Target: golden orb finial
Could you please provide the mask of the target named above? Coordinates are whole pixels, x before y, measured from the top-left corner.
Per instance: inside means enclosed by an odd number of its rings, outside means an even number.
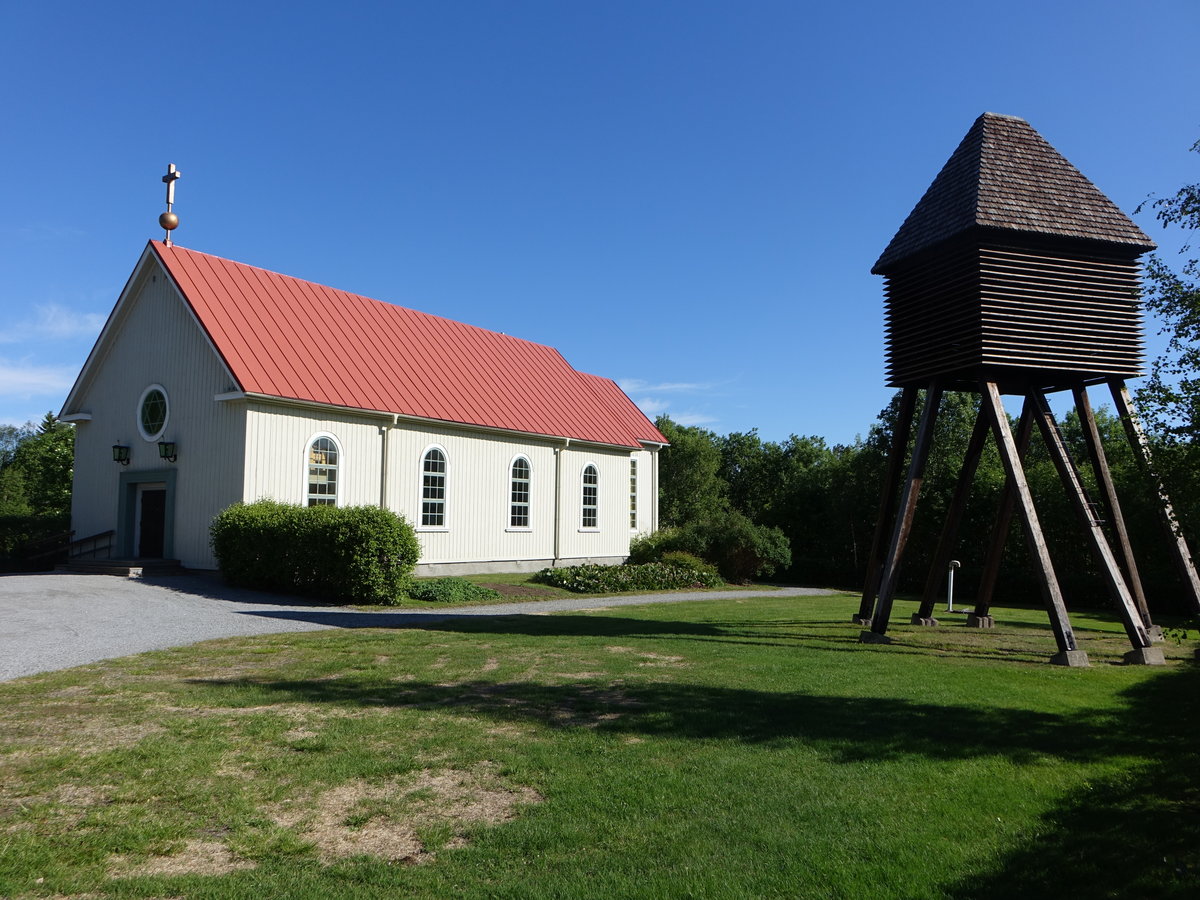
[[[165,212],[160,215],[158,220],[161,227],[168,232],[173,230],[178,227],[179,219],[177,215],[173,212]]]

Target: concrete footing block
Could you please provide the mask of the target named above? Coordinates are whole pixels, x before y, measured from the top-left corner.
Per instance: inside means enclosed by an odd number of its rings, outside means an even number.
[[[1150,625],[1145,629],[1148,637],[1151,643],[1160,643],[1164,641],[1164,636],[1162,628],[1160,625]]]
[[[873,621],[872,617],[866,617],[855,614],[851,619],[851,624],[855,624],[865,628],[870,628]]]
[[[867,644],[889,644],[892,642],[890,637],[885,634],[880,634],[869,630],[865,630],[860,633],[859,642]]]
[[[1050,659],[1050,664],[1072,667],[1089,667],[1089,663],[1086,651],[1080,650],[1067,650],[1057,654]]]
[[[990,615],[977,616],[973,612],[967,615],[966,623],[966,627],[973,628],[990,629],[995,627],[994,618]]]
[[[919,614],[915,613],[911,615],[910,624],[925,627],[936,627],[940,624],[937,619],[932,617],[921,617]]]
[[[1148,647],[1146,648],[1136,648],[1124,654],[1123,658],[1126,665],[1165,665],[1165,661],[1161,647]]]

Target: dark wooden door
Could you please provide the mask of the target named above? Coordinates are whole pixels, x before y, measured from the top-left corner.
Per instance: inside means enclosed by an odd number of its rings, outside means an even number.
[[[139,558],[152,558],[161,559],[164,555],[165,507],[166,493],[165,489],[147,489],[140,492],[140,517],[138,550],[137,554]]]

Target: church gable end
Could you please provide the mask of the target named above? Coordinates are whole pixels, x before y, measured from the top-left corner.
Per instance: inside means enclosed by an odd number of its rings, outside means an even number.
[[[191,565],[213,565],[207,551],[207,525],[216,511],[241,498],[244,449],[244,412],[213,398],[235,386],[230,374],[157,259],[147,251],[121,295],[62,410],[62,417],[77,424],[72,514],[73,528],[78,538],[110,530],[116,531],[115,556],[139,556],[139,498],[148,485],[165,485],[167,543],[159,554],[174,558],[184,546],[199,548],[186,562]],[[113,462],[113,444],[128,448],[128,465]],[[175,462],[163,459],[158,441],[175,443]],[[175,514],[187,508],[187,516]]]

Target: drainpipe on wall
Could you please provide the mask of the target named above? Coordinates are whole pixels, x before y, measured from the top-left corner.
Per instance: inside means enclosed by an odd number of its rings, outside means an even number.
[[[379,426],[381,435],[381,459],[380,482],[380,492],[379,507],[387,510],[388,470],[388,452],[390,431],[396,427],[398,420],[398,415],[392,415],[390,423],[386,422]]]
[[[652,533],[658,530],[659,524],[658,520],[659,494],[659,457],[661,446],[653,449],[651,456],[651,503],[650,532]]]
[[[555,487],[554,510],[553,553],[552,565],[557,566],[561,557],[560,553],[561,541],[561,500],[562,488],[561,484],[562,452],[570,446],[570,439],[564,439],[563,447],[554,447],[555,461]]]

